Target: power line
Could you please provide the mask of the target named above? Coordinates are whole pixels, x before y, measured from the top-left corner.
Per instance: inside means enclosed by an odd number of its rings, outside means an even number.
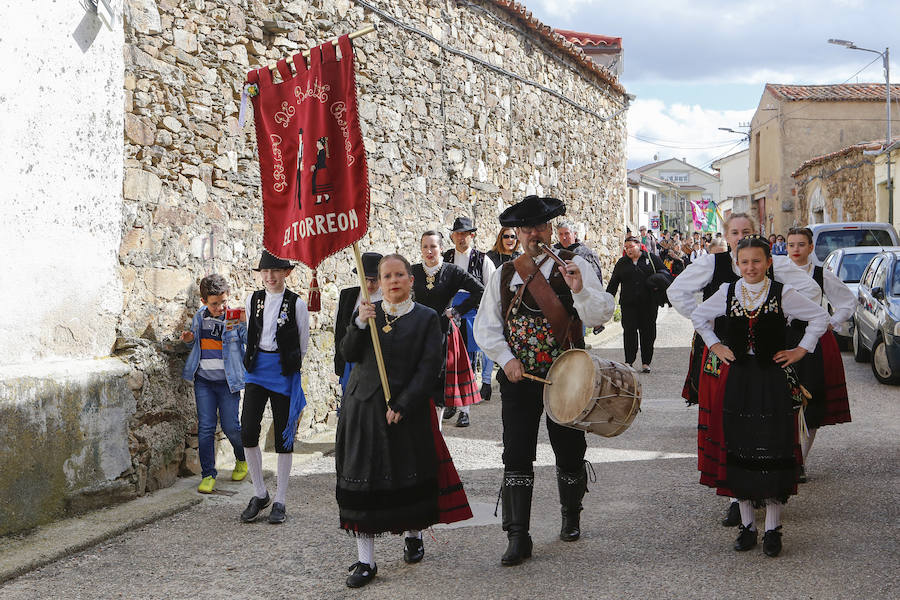
[[[657,147],[674,149],[693,150],[705,150],[716,149],[724,147],[734,143],[734,140],[730,140],[715,144],[707,145],[688,145],[690,144],[680,145],[677,141],[670,144],[662,143],[655,141],[651,138],[645,138],[636,134],[630,134],[627,136],[641,142],[647,143]]]

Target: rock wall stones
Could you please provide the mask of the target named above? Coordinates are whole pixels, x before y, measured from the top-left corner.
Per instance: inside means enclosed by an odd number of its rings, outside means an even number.
[[[855,221],[875,221],[875,169],[871,157],[865,156],[862,148],[849,150],[825,161],[801,169],[793,175],[797,191],[797,217],[800,223]]]
[[[123,241],[119,253],[125,297],[118,334],[126,346],[138,338],[148,341],[132,364],[150,369],[140,392],[163,402],[164,409],[138,399],[138,421],[169,424],[163,437],[183,434],[192,410],[192,394],[177,381],[180,358],[166,351],[199,305],[197,282],[205,273],[218,271],[231,279],[234,297],[241,300],[258,285],[251,271],[261,250],[262,212],[252,114],[242,129],[238,123],[240,96],[247,71],[372,22],[379,32],[355,41],[360,111],[370,170],[372,225],[361,246],[384,252],[400,250],[416,262],[419,233],[429,227],[447,230],[455,215],[472,215],[479,226],[478,246],[487,250],[496,235],[498,212],[530,191],[559,197],[567,201],[570,216],[587,224],[588,238],[609,268],[618,253],[625,188],[625,113],[605,122],[537,88],[447,52],[421,36],[396,27],[349,0],[299,0],[275,2],[256,0],[126,0],[125,102],[126,107]],[[458,3],[451,0],[371,0],[374,5],[451,46],[555,90],[600,115],[611,115],[625,106],[624,96],[540,37],[495,2]],[[300,435],[322,428],[337,399],[337,378],[332,375],[332,320],[339,288],[353,283],[349,255],[330,258],[319,268],[323,310],[311,318],[312,340],[303,378],[309,404],[301,423]],[[162,464],[165,443],[138,451],[136,462],[152,471]],[[289,280],[290,287],[305,294],[310,272],[299,267]]]

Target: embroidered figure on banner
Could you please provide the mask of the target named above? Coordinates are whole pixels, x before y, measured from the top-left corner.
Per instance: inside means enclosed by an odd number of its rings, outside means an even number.
[[[326,162],[330,157],[327,137],[321,137],[316,141],[317,152],[315,164],[311,166],[312,176],[312,193],[316,200],[315,204],[328,203],[330,199],[330,193],[333,192],[333,185],[330,181],[327,171],[327,166]]]
[[[299,140],[298,145],[297,178],[297,192],[298,210],[302,210],[302,205],[301,184],[303,168],[303,130],[302,127],[299,131],[298,136]]]

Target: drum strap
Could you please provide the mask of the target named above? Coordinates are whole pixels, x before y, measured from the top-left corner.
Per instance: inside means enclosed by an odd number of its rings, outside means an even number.
[[[513,264],[524,284],[519,290],[511,306],[515,306],[517,300],[519,300],[526,287],[543,314],[548,320],[555,339],[559,342],[561,349],[571,348],[573,344],[579,346],[583,336],[582,325],[579,319],[572,317],[566,309],[549,283],[540,273],[540,265],[536,265],[533,259],[525,253],[514,260]]]

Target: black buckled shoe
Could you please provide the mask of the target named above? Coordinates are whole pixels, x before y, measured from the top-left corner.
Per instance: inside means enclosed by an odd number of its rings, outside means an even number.
[[[272,508],[268,517],[268,522],[271,524],[280,524],[285,522],[286,518],[285,506],[281,503],[276,502],[272,504]]]
[[[734,544],[734,549],[737,551],[748,551],[757,545],[758,537],[758,530],[752,530],[743,524],[739,526],[740,531],[739,535]]]
[[[442,417],[445,421],[446,420],[451,418],[456,414],[457,410],[455,407],[445,407]]]
[[[356,562],[347,569],[351,572],[346,581],[346,585],[351,588],[359,588],[364,586],[372,580],[377,573],[377,565],[370,565],[360,562]]]
[[[772,530],[765,531],[763,538],[763,550],[766,555],[771,557],[775,557],[779,555],[782,549],[782,526],[779,526]]]
[[[490,383],[483,383],[480,389],[480,396],[484,402],[490,401],[492,393],[492,388]]]
[[[800,465],[799,469],[798,478],[798,483],[806,483],[808,480],[807,475],[805,469],[805,465]]]
[[[457,420],[456,427],[469,427],[470,423],[469,415],[464,412],[460,412]]]
[[[404,562],[411,564],[420,562],[424,556],[424,545],[423,540],[415,537],[406,537],[403,556]]]
[[[733,527],[741,525],[741,520],[739,504],[737,501],[732,501],[729,506],[724,517],[721,522],[722,526],[729,527]]]
[[[242,522],[247,523],[255,521],[258,517],[261,510],[267,507],[270,503],[270,497],[268,492],[265,497],[266,498],[252,497],[246,509],[241,513],[240,518]]]

